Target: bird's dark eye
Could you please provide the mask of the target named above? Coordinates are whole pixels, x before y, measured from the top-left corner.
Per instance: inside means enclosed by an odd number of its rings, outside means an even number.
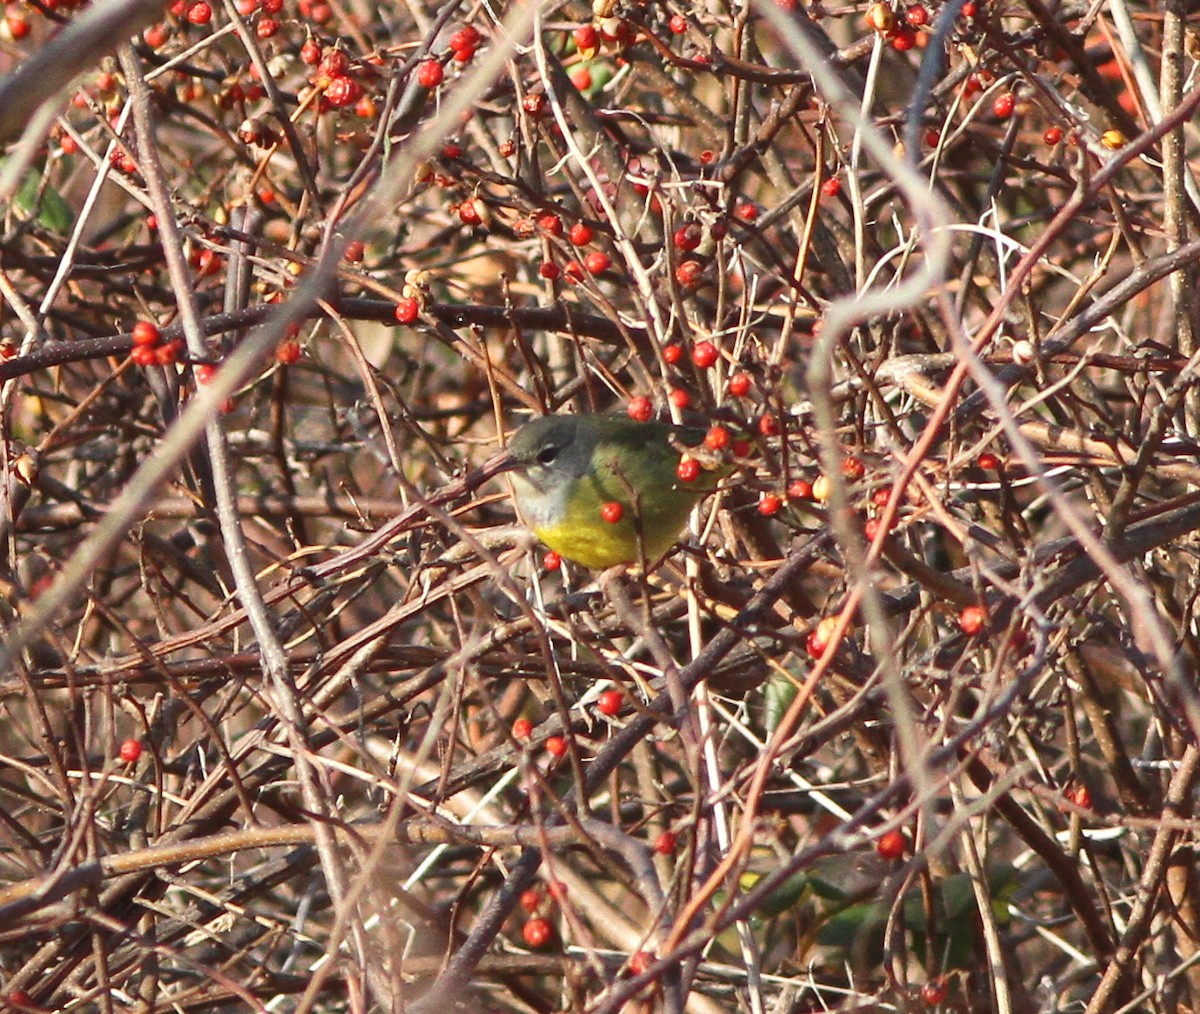
[[[559,454],[560,448],[553,445],[548,445],[540,450],[537,455],[537,460],[540,464],[547,465],[551,464]]]

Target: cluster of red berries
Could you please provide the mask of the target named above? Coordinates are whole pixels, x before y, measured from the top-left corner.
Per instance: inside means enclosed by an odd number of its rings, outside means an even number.
[[[520,894],[519,903],[522,910],[531,917],[522,925],[522,938],[526,945],[535,949],[543,948],[553,939],[554,933],[552,925],[547,917],[547,913],[552,912],[554,904],[561,905],[565,903],[567,896],[567,884],[553,879],[547,886],[546,893],[537,887],[528,888]]]
[[[467,24],[455,31],[450,37],[449,44],[454,59],[457,63],[464,64],[469,63],[474,56],[482,40],[482,36],[474,26]]]
[[[551,757],[558,758],[564,756],[568,749],[568,742],[564,736],[556,734],[547,737],[543,744],[544,749]],[[527,741],[533,734],[533,724],[529,719],[522,717],[514,721],[511,728],[512,737],[520,742]]]
[[[158,327],[151,321],[138,321],[133,328],[131,336],[133,345],[130,355],[135,364],[144,367],[155,365],[167,366],[178,362],[184,347],[184,341],[178,337],[165,342]]]

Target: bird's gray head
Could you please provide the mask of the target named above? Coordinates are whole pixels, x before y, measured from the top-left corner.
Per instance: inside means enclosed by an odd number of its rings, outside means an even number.
[[[512,479],[518,502],[523,514],[534,526],[553,523],[563,514],[567,494],[572,484],[588,473],[598,434],[584,417],[566,415],[544,417],[530,421],[513,436],[508,449],[513,460]]]

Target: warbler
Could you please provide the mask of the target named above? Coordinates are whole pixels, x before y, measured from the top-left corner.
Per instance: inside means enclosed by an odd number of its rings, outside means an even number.
[[[686,449],[703,443],[705,430],[602,414],[546,416],[529,422],[515,434],[509,445],[511,475],[518,508],[526,523],[544,544],[564,558],[594,569],[644,561],[653,562],[666,553],[678,537],[692,508],[715,488],[725,470],[697,468],[694,462],[679,468]]]

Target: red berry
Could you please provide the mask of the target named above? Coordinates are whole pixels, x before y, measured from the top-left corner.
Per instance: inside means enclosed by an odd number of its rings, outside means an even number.
[[[344,51],[334,48],[327,48],[322,51],[321,58],[317,70],[317,78],[329,79],[347,74],[350,66],[349,58]]]
[[[522,928],[522,938],[528,946],[534,948],[541,948],[550,942],[553,934],[550,922],[543,918],[535,918],[527,921]]]
[[[135,346],[145,346],[153,348],[161,342],[161,332],[155,324],[149,321],[139,320],[135,324],[132,330],[132,341]]]
[[[537,221],[537,225],[539,229],[543,234],[556,237],[562,235],[563,231],[563,222],[559,215],[551,213],[547,213],[539,217]]]
[[[852,481],[860,479],[865,475],[865,466],[859,458],[851,456],[844,459],[842,463],[842,470],[843,476]]]
[[[690,407],[691,401],[690,396],[686,390],[679,388],[675,388],[670,391],[668,397],[672,404],[678,409],[682,411]]]
[[[193,366],[193,373],[197,384],[206,384],[210,382],[216,373],[217,368],[214,364],[204,363]]]
[[[757,205],[749,202],[738,204],[734,210],[735,217],[744,222],[751,223],[757,220],[760,212]]]
[[[359,240],[353,240],[347,244],[346,248],[343,255],[345,260],[351,263],[360,263],[363,259],[365,251],[365,246],[363,242]]]
[[[586,268],[589,273],[595,275],[602,274],[610,268],[611,264],[611,259],[607,254],[601,251],[592,251],[585,256],[584,263]]]
[[[142,754],[143,748],[142,744],[138,739],[130,738],[122,742],[119,748],[119,757],[123,762],[132,764],[137,762]]]
[[[704,265],[698,261],[689,259],[682,262],[675,269],[674,276],[677,282],[683,289],[688,290],[697,286],[703,273]]]
[[[777,436],[781,431],[781,428],[778,419],[774,414],[769,413],[765,413],[758,419],[758,429],[760,434],[765,437]]]
[[[583,266],[576,260],[569,260],[566,264],[564,268],[567,280],[572,284],[579,284],[584,280],[585,274]]]
[[[683,15],[679,14],[674,14],[669,21],[669,30],[674,34],[682,34],[686,32],[687,28],[687,22]]]
[[[457,51],[477,48],[481,41],[481,36],[477,29],[468,24],[454,32],[450,38],[449,44],[451,49]]]
[[[676,834],[671,831],[667,830],[660,833],[652,844],[652,848],[655,853],[662,855],[671,855],[675,853],[678,845],[678,840]]]
[[[993,114],[997,119],[1006,119],[1011,116],[1015,108],[1015,96],[1011,93],[1006,93],[1001,95],[994,100],[992,108]]]
[[[300,359],[302,350],[300,345],[297,341],[291,340],[285,340],[278,345],[275,353],[277,362],[283,365],[292,365]]]
[[[224,258],[214,250],[209,250],[208,246],[197,254],[196,261],[196,269],[202,275],[215,275],[219,274],[224,265]]]
[[[1092,800],[1089,788],[1086,785],[1080,784],[1068,790],[1065,794],[1066,798],[1077,806],[1086,809],[1091,809],[1092,805]]]
[[[1049,146],[1054,146],[1061,142],[1063,135],[1062,130],[1056,126],[1052,126],[1046,130],[1043,136],[1044,143]]]
[[[698,248],[703,238],[703,231],[700,225],[694,221],[677,228],[673,235],[673,242],[676,248],[685,252],[689,252]]]
[[[577,90],[582,91],[587,91],[593,86],[593,79],[590,70],[584,66],[573,71],[570,76],[570,80]]]
[[[959,614],[958,625],[963,632],[972,636],[978,633],[985,627],[986,615],[982,607],[977,605],[972,605],[964,608]]]
[[[922,27],[929,23],[929,13],[927,8],[921,4],[914,4],[907,9],[905,16],[908,24],[914,27]]]
[[[664,346],[662,352],[663,360],[669,365],[675,365],[681,360],[683,353],[682,348],[678,345],[673,343]]]
[[[964,3],[960,12],[960,16],[965,19],[972,19],[977,15],[978,11],[977,4],[968,0],[968,2]]]
[[[561,271],[558,266],[551,261],[543,261],[539,267],[538,272],[540,276],[545,279],[552,280],[556,279],[561,275]]]
[[[417,320],[420,308],[417,299],[410,297],[403,297],[397,301],[394,313],[395,319],[402,324],[411,324]]]
[[[915,47],[917,39],[916,33],[911,27],[903,26],[895,30],[894,34],[890,38],[891,47],[898,52],[906,52],[911,50]]]
[[[541,116],[544,111],[546,100],[545,95],[541,93],[526,94],[522,100],[522,107],[527,114],[536,118]]]
[[[463,150],[460,144],[451,142],[444,145],[442,149],[442,157],[447,160],[452,161],[461,158],[463,154]]]
[[[630,956],[629,966],[631,974],[635,975],[639,975],[646,971],[655,958],[651,952],[640,950]]]
[[[839,195],[841,190],[841,183],[839,178],[835,176],[827,179],[822,183],[821,188],[823,194],[827,197],[833,198]]]
[[[948,986],[945,978],[935,978],[924,983],[921,988],[919,994],[921,1002],[928,1006],[936,1006],[944,1002],[948,994]]]
[[[177,362],[184,349],[184,343],[182,339],[175,339],[153,348],[154,359],[157,364],[163,366],[168,366]]]
[[[727,385],[727,389],[730,395],[734,397],[744,397],[749,391],[751,387],[751,378],[749,374],[745,373],[737,373],[730,377]]]
[[[310,66],[314,66],[320,62],[321,56],[321,47],[315,38],[310,37],[305,40],[302,46],[299,55],[302,62]]]
[[[903,832],[897,829],[893,829],[882,835],[876,842],[876,851],[879,856],[886,859],[897,859],[902,856],[907,844],[907,840]]]
[[[518,718],[513,722],[512,729],[512,734],[515,739],[520,740],[528,739],[532,732],[533,728],[532,722],[525,718]]]
[[[543,568],[548,571],[556,571],[560,569],[562,564],[561,555],[551,549],[543,555]]]
[[[620,713],[624,702],[624,695],[621,690],[612,689],[602,692],[597,701],[597,710],[602,714],[609,717],[614,717]]]
[[[704,443],[708,449],[716,451],[722,450],[729,446],[730,442],[730,435],[728,429],[721,425],[717,424],[712,426],[706,434]]]
[[[567,752],[567,744],[565,738],[559,735],[552,735],[545,740],[544,747],[547,752],[554,757],[561,757]]]
[[[187,20],[195,25],[202,25],[207,24],[211,21],[213,13],[211,6],[204,0],[199,0],[187,9],[186,16]]]
[[[991,452],[982,452],[977,459],[977,465],[982,469],[992,471],[1000,469],[1000,463],[997,455]]]
[[[542,901],[542,893],[536,888],[528,888],[519,895],[519,903],[521,908],[526,912],[530,914],[535,912],[540,908]]]
[[[796,479],[788,486],[788,495],[789,499],[798,500],[811,500],[813,495],[812,484],[806,480],[802,479]]]
[[[280,28],[280,22],[274,18],[262,17],[255,26],[255,33],[258,38],[263,39],[267,39],[272,37],[277,34]]]
[[[636,396],[630,400],[627,409],[627,413],[630,418],[640,422],[645,422],[650,420],[653,416],[653,405],[651,399],[646,396]]]
[[[696,481],[699,477],[701,473],[701,467],[699,462],[693,458],[685,456],[680,459],[677,466],[676,473],[680,481],[686,483],[691,483]]]
[[[805,648],[812,659],[820,659],[824,654],[835,632],[838,622],[835,617],[825,617],[807,634]]]
[[[699,369],[708,369],[716,363],[719,357],[718,350],[712,342],[702,341],[694,346],[692,353],[692,361]]]
[[[573,34],[574,40],[578,51],[584,55],[591,53],[598,49],[600,42],[600,32],[593,24],[588,24],[576,29]]]
[[[760,498],[757,507],[758,512],[764,516],[772,516],[780,510],[782,506],[782,501],[780,497],[773,493],[764,493]]]
[[[569,238],[572,243],[577,246],[584,246],[590,243],[594,237],[594,233],[590,226],[582,222],[577,222],[571,228],[569,234]]]
[[[930,128],[925,131],[924,138],[925,145],[930,148],[936,148],[939,144],[941,139],[941,135],[939,131],[933,128]]]
[[[430,59],[422,62],[417,69],[417,79],[419,84],[426,89],[434,89],[444,81],[444,69],[439,61]]]
[[[603,504],[600,509],[600,514],[603,521],[610,524],[617,524],[622,520],[624,513],[623,505],[617,501],[610,501]]]
[[[484,223],[484,209],[481,201],[475,197],[466,199],[458,206],[458,215],[462,223],[469,226],[478,226]]]
[[[32,1006],[32,998],[25,990],[13,990],[7,996],[8,1002],[15,1006]]]

